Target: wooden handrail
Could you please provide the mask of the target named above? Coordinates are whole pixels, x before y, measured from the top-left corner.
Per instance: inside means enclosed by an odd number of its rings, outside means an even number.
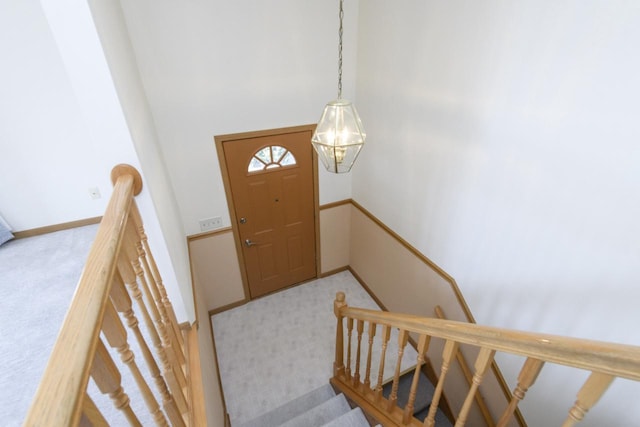
[[[134,195],[134,175],[126,174],[117,178],[112,195],[90,250],[86,265],[54,346],[44,374],[24,423],[25,426],[49,425],[54,426],[69,426],[78,424],[82,411],[83,398],[86,389],[101,328],[102,320],[108,299],[116,264],[116,255],[119,251],[123,237],[130,206]]]
[[[545,361],[602,373],[632,380],[640,381],[640,347],[620,344],[504,329],[461,322],[347,307],[342,307],[340,311],[341,316],[358,320],[369,321],[402,329],[407,331],[455,341],[480,347],[485,347],[494,350],[539,359]]]
[[[463,427],[468,420],[474,425],[482,420],[478,419],[472,421],[470,410],[475,401],[482,400],[478,395],[479,387],[493,363],[495,353],[502,352],[526,357],[526,361],[520,372],[513,394],[504,411],[496,417],[499,426],[506,426],[514,415],[518,405],[534,382],[545,364],[552,363],[590,371],[591,375],[578,392],[575,404],[568,413],[563,426],[567,427],[575,425],[594,406],[616,377],[640,381],[640,347],[634,346],[504,329],[442,319],[431,318],[348,307],[343,293],[339,293],[334,304],[334,311],[338,319],[336,335],[336,359],[338,368],[330,382],[385,426],[434,426],[436,414],[450,365],[458,353],[458,345],[463,344],[478,349],[468,390],[464,400],[459,400],[459,411],[455,420],[455,427]],[[444,341],[441,370],[426,418],[423,422],[415,418],[414,412],[420,369],[425,360],[431,338]],[[362,383],[358,377],[360,358],[360,344],[362,331],[368,329],[370,342],[378,326],[388,333],[382,341],[380,367],[377,384],[374,388],[368,379],[372,345],[368,346],[366,379]],[[409,334],[418,334],[417,357],[410,390],[403,392],[404,408],[399,407],[398,385],[400,381],[401,361]],[[393,379],[388,397],[381,397],[382,374],[389,330],[398,329],[398,349]],[[351,348],[351,330],[353,323],[357,324],[357,354],[354,378],[350,376],[351,362],[349,355],[343,365],[343,320],[346,320],[348,335],[346,339],[347,355]],[[486,409],[482,413],[487,425],[496,425]]]
[[[114,355],[118,355],[131,372],[137,388],[133,387],[133,393],[140,393],[150,415],[158,426],[191,426],[203,422],[202,395],[197,378],[200,374],[197,350],[197,334],[192,332],[189,339],[190,353],[187,358],[187,347],[148,244],[142,221],[133,197],[141,192],[142,184],[140,174],[130,165],[118,165],[112,171],[113,192],[89,253],[88,258],[43,376],[24,423],[25,426],[74,426],[88,422],[105,426],[107,422],[87,391],[88,378],[92,376],[101,392],[109,395],[116,406],[133,425],[140,425],[139,417],[130,406],[128,396],[132,391],[124,390],[119,369],[113,361]],[[136,309],[140,311],[156,354],[152,352],[140,330],[132,301],[136,300]],[[138,344],[140,357],[136,358],[129,345],[125,323]],[[146,378],[138,366],[139,362],[146,363],[152,378]],[[112,355],[100,337],[102,333],[112,349]],[[150,385],[152,380],[160,396],[155,395]],[[190,368],[187,359],[195,364]]]
[[[468,384],[471,385],[473,376],[466,360],[463,354],[457,346],[455,352],[455,357],[462,372]],[[495,425],[491,416],[488,408],[481,394],[478,391],[475,396],[475,400],[488,427],[492,427]],[[438,319],[448,320],[445,315],[441,307],[437,305],[434,311]],[[514,405],[514,411],[516,409]]]

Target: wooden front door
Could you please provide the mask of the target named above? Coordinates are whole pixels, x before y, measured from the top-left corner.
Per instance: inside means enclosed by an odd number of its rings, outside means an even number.
[[[291,132],[275,133],[239,135],[237,139],[222,138],[222,147],[232,200],[232,215],[237,227],[236,235],[242,248],[247,280],[251,299],[312,278],[316,277],[316,248],[313,159],[311,142],[312,129]]]

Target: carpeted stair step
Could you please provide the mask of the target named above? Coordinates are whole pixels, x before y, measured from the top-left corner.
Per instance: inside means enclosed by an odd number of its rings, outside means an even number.
[[[430,404],[434,394],[435,388],[429,379],[421,372],[419,378],[414,405],[414,417],[423,422],[428,414]],[[397,395],[397,406],[404,408],[408,402],[411,387],[413,380],[415,369],[411,369],[400,376]],[[439,427],[442,426],[446,427],[452,425],[444,413],[438,407],[435,418],[436,422],[435,425]],[[393,383],[389,382],[383,386],[383,396],[388,398],[391,393]]]
[[[282,424],[281,427],[320,427],[327,423],[328,423],[344,414],[348,413],[351,409],[344,395],[340,394],[297,416]]]
[[[335,392],[331,386],[327,384],[287,403],[281,406],[244,423],[239,427],[276,427],[286,422],[327,401],[336,396]]]
[[[421,372],[419,378],[418,386],[416,392],[416,398],[414,404],[414,414],[421,412],[423,409],[428,408],[433,397],[435,388],[429,379]],[[397,404],[400,408],[404,408],[408,402],[411,387],[415,370],[413,369],[400,376],[397,395]],[[391,393],[393,383],[389,382],[383,386],[383,396],[388,398]]]
[[[440,427],[452,427],[452,424],[444,413],[438,408],[436,412],[435,421],[435,426]],[[428,414],[429,406],[417,413],[414,413],[414,417],[415,417],[421,421],[425,420]]]
[[[370,427],[370,425],[360,408],[356,408],[343,415],[324,425],[323,427]]]

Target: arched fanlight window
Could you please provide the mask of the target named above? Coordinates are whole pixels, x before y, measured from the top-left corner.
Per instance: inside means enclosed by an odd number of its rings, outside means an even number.
[[[248,168],[248,172],[253,172],[262,171],[268,169],[277,168],[285,166],[291,166],[296,164],[296,160],[292,153],[282,146],[273,145],[265,147],[256,152],[250,162]]]

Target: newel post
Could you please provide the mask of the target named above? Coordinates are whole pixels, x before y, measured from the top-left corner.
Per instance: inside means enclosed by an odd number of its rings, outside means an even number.
[[[133,180],[133,195],[136,196],[141,192],[143,186],[142,182],[142,178],[140,174],[137,169],[130,165],[126,164],[118,164],[112,168],[111,175],[110,175],[112,183],[114,186],[120,177],[128,175],[131,175]]]
[[[340,312],[340,309],[347,306],[345,299],[345,292],[337,292],[335,301],[334,302],[334,313],[337,319],[336,334],[335,359],[334,360],[334,377],[343,376],[345,370],[343,357],[344,353],[343,322],[343,317]]]

